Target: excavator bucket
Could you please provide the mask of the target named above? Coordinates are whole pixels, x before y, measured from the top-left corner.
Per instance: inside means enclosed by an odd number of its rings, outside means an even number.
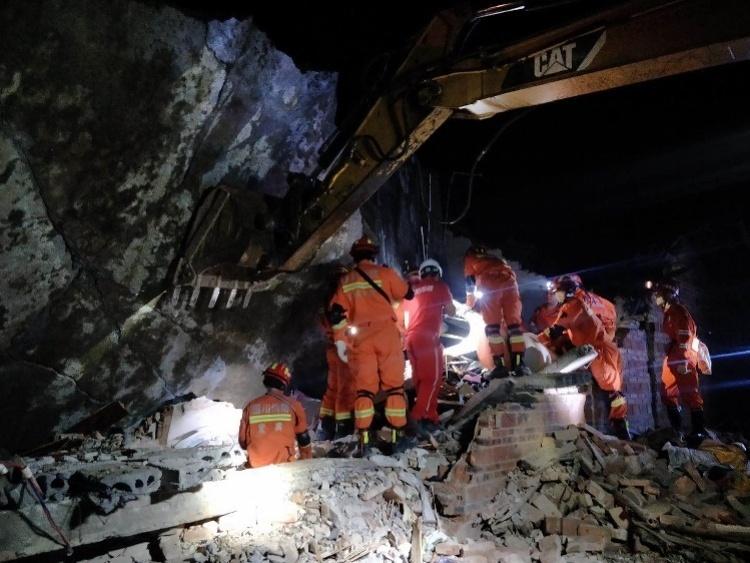
[[[278,282],[276,272],[270,267],[269,254],[274,253],[274,244],[279,235],[269,227],[274,224],[262,195],[254,193],[247,193],[221,186],[207,191],[194,215],[190,229],[172,277],[174,285],[170,301],[171,306],[175,311],[184,306],[188,308],[204,307],[210,309],[248,307],[253,292],[275,286]]]

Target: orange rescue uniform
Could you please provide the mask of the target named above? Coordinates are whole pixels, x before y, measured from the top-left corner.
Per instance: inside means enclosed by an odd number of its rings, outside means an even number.
[[[507,364],[506,338],[503,329],[507,327],[510,343],[510,352],[514,359],[513,368],[518,367],[525,351],[525,344],[522,331],[522,305],[515,273],[505,260],[492,256],[467,255],[464,264],[464,276],[475,278],[477,290],[483,292],[483,296],[479,301],[480,312],[486,325],[485,330],[493,357],[500,358]],[[473,295],[467,296],[467,305],[474,308],[475,302]]]
[[[697,327],[691,315],[685,306],[677,302],[669,304],[664,314],[663,323],[663,331],[669,336],[670,340],[662,370],[662,399],[666,406],[679,407],[680,400],[692,410],[698,410],[703,408],[703,400],[700,393],[698,375],[698,355],[693,345],[697,337]]]
[[[368,260],[362,260],[357,265],[386,295],[380,293],[354,269],[342,277],[331,305],[338,305],[344,309],[346,318],[333,327],[334,340],[348,341],[348,365],[354,380],[356,395],[354,410],[355,426],[358,430],[369,430],[374,414],[374,397],[381,390],[386,393],[385,415],[390,426],[401,430],[406,424],[406,400],[404,392],[404,356],[393,303],[404,299],[409,291],[409,286],[393,269],[378,265]]]
[[[446,283],[434,276],[413,283],[414,298],[403,303],[405,322],[405,346],[412,367],[413,381],[416,393],[416,400],[411,410],[411,418],[416,421],[427,420],[437,424],[439,420],[437,407],[438,403],[438,393],[444,365],[443,352],[440,337],[444,308],[452,306],[452,295]]]
[[[621,393],[622,389],[622,374],[623,366],[622,359],[616,344],[609,337],[600,318],[594,313],[587,303],[586,292],[582,290],[578,290],[575,295],[567,299],[560,307],[559,314],[555,324],[565,328],[571,341],[574,346],[592,345],[597,352],[597,357],[592,361],[590,369],[596,382],[601,389],[610,393],[612,400],[610,406],[610,419],[624,419],[627,415],[627,403]],[[548,333],[544,333],[540,338],[546,345],[549,341]]]
[[[321,418],[326,417],[333,417],[337,423],[345,422],[352,419],[355,399],[354,383],[348,365],[339,359],[333,338],[333,329],[325,316],[320,320],[326,334],[327,345],[326,350],[326,358],[328,369],[327,388],[321,403],[320,414]]]
[[[295,461],[297,436],[308,431],[305,412],[299,401],[285,395],[280,389],[269,389],[266,394],[249,402],[243,409],[239,432],[239,443],[242,448],[246,449],[250,466],[254,468]],[[300,448],[300,459],[312,458],[310,444]]]
[[[609,339],[614,341],[616,335],[617,321],[617,314],[615,305],[608,300],[594,293],[579,288],[577,291],[592,311],[601,321],[606,334]]]

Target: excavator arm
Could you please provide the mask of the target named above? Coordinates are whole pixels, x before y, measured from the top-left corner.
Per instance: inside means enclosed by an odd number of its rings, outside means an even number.
[[[484,47],[477,52],[462,53],[458,48],[467,27],[480,19],[520,7],[521,2],[505,2],[477,13],[462,8],[437,14],[424,30],[391,80],[357,123],[342,137],[340,133],[321,160],[324,166],[313,179],[292,190],[289,199],[294,200],[286,244],[277,251],[278,272],[294,272],[309,263],[322,243],[337,231],[347,218],[372,196],[401,165],[449,118],[485,119],[502,112],[588,94],[686,72],[750,59],[750,7],[745,0],[633,0],[512,44]],[[251,241],[243,256],[258,255],[257,241]],[[218,281],[222,288],[238,286],[225,278]],[[218,280],[205,278],[202,284],[210,286]],[[243,282],[253,285],[252,276]],[[240,265],[253,270],[253,264]]]

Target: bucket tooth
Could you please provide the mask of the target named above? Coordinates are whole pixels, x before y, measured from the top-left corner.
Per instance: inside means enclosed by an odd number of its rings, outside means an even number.
[[[234,304],[238,291],[238,287],[232,288],[227,299],[226,306],[227,309],[231,309]]]
[[[211,297],[209,301],[208,306],[209,309],[213,309],[215,307],[219,297],[221,291],[221,287],[215,287],[213,290]]]
[[[252,294],[252,289],[248,288],[243,299],[242,306],[244,310],[248,307]]]

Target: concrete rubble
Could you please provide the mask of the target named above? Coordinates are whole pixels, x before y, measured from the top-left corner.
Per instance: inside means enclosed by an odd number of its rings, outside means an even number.
[[[462,426],[438,434],[435,439],[395,456],[374,455],[367,459],[326,458],[244,471],[244,454],[231,444],[174,449],[159,445],[159,435],[83,441],[78,450],[58,452],[27,461],[46,494],[49,510],[76,550],[86,546],[82,560],[105,562],[193,561],[197,562],[270,561],[275,563],[341,561],[439,563],[638,561],[681,561],[698,560],[739,562],[750,558],[750,508],[746,469],[737,451],[714,445],[710,458],[691,450],[666,447],[661,454],[642,443],[619,441],[583,423],[565,425],[557,418],[552,428],[527,436],[527,428],[552,405],[540,395],[534,404],[505,403],[488,407]],[[61,551],[40,509],[16,477],[9,475],[0,478],[0,561]],[[324,456],[332,445],[319,443],[315,455]],[[523,448],[507,449],[520,432]],[[715,471],[732,463],[735,470]],[[198,436],[188,428],[180,433]],[[567,405],[578,396],[571,392]]]

